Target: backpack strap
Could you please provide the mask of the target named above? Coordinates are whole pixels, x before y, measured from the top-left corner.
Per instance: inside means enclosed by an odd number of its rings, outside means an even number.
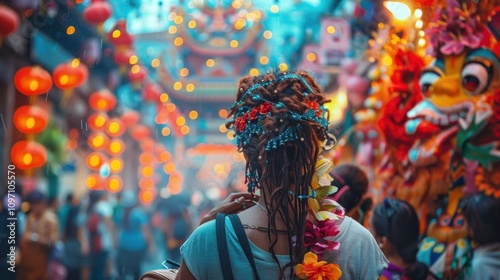
[[[219,258],[221,265],[224,280],[233,280],[233,275],[230,262],[227,243],[226,237],[225,224],[225,214],[218,213],[216,217],[216,233],[218,249],[219,254]]]
[[[228,215],[231,221],[236,234],[238,238],[240,244],[246,256],[252,267],[253,273],[255,277],[255,279],[260,280],[260,278],[255,264],[254,259],[249,243],[248,239],[246,235],[243,227],[238,215],[234,214],[230,214],[232,215]]]

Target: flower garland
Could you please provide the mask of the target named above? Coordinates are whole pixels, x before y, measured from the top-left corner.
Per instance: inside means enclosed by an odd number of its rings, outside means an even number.
[[[303,263],[295,265],[295,272],[298,278],[303,279],[319,279],[334,280],[338,279],[342,276],[342,272],[338,265],[329,263],[321,260],[322,255],[325,251],[338,250],[340,246],[339,242],[329,240],[339,234],[339,221],[345,216],[345,210],[335,201],[326,197],[334,193],[339,189],[331,185],[333,178],[329,176],[329,172],[333,166],[332,162],[321,156],[317,160],[316,167],[316,171],[311,183],[310,194],[308,201],[310,212],[306,221],[306,227],[304,241],[305,246],[310,247],[310,252],[305,254]]]

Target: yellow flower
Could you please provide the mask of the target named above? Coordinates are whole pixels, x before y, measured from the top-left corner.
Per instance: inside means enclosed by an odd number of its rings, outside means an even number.
[[[328,172],[332,169],[333,165],[333,162],[321,156],[319,156],[316,163],[316,171],[314,175],[313,176],[311,183],[311,188],[315,191],[318,187],[330,185],[332,180],[331,176],[329,176]]]
[[[305,253],[303,264],[297,264],[295,267],[295,272],[297,276],[301,279],[323,280],[337,280],[342,276],[342,272],[337,264],[329,264],[325,261],[318,262],[318,258],[317,255],[311,252]]]

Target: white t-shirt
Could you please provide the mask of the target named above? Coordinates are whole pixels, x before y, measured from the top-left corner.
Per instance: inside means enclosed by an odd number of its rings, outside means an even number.
[[[346,216],[339,227],[340,232],[333,240],[340,243],[340,248],[336,251],[327,251],[323,253],[323,259],[329,262],[338,264],[342,271],[342,279],[348,279],[352,280],[359,279],[363,280],[378,279],[384,269],[388,266],[389,262],[382,252],[373,236],[369,231],[356,221],[351,218]]]
[[[108,218],[111,219],[113,211],[112,207],[110,203],[104,200],[100,200],[102,201],[97,202],[95,206],[95,210],[101,217],[101,221],[99,225],[99,232],[101,236],[102,244],[102,246],[104,250],[108,250],[111,248],[112,244],[111,237],[111,233],[107,227],[104,218]]]
[[[380,250],[375,240],[369,231],[351,218],[346,217],[339,227],[341,233],[332,240],[340,241],[340,250],[322,253],[325,261],[338,264],[343,274],[341,279],[360,279],[364,280],[377,279],[382,272],[388,265],[388,261]],[[183,260],[195,278],[199,280],[208,279],[222,279],[222,274],[217,244],[215,219],[198,227],[180,249]],[[226,218],[226,235],[231,265],[235,280],[252,279],[252,269],[242,250],[229,218]],[[270,253],[259,248],[249,240],[250,245],[257,269],[261,279],[276,279],[280,272],[275,261]],[[282,266],[289,262],[289,255],[276,255]]]

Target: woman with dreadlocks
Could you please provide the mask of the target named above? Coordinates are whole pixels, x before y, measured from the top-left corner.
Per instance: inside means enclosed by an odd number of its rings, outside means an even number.
[[[246,157],[246,180],[249,194],[233,193],[218,207],[209,213],[181,248],[182,263],[176,279],[339,279],[343,273],[346,279],[377,279],[387,262],[369,232],[344,214],[343,208],[327,196],[337,191],[331,184],[332,178],[327,174],[333,164],[320,156],[323,149],[333,144],[334,139],[327,133],[328,123],[328,111],[324,104],[328,101],[322,95],[318,86],[308,73],[280,72],[257,77],[245,77],[240,81],[235,103],[231,108],[231,121],[226,125],[234,130],[238,148]],[[344,254],[332,255],[332,251],[338,250],[340,246],[345,246]],[[342,233],[343,226],[348,226],[349,233]],[[219,213],[239,213],[227,216]]]

